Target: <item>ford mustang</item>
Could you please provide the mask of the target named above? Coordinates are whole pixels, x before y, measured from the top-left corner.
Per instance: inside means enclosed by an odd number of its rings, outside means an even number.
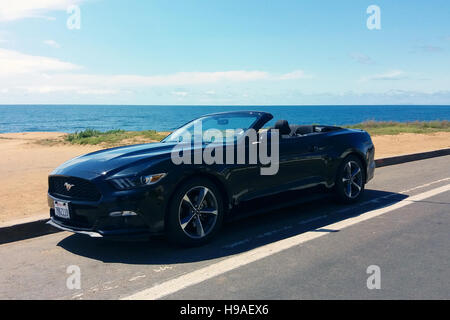
[[[364,131],[324,125],[290,125],[287,120],[279,120],[269,127],[273,117],[270,113],[255,111],[238,111],[206,115],[181,126],[160,142],[112,148],[83,155],[68,161],[57,168],[49,175],[48,201],[50,208],[50,224],[60,229],[88,235],[92,237],[123,238],[147,237],[157,234],[165,234],[169,240],[179,244],[191,246],[203,244],[215,236],[226,219],[232,219],[248,213],[272,209],[276,206],[292,204],[304,195],[317,193],[334,194],[337,200],[349,204],[359,200],[363,195],[365,184],[375,175],[374,146],[368,133]]]

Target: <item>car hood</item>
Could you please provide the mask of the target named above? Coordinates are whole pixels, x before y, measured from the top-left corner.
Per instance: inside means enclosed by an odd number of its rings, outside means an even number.
[[[149,144],[142,144],[115,148],[102,150],[77,157],[66,162],[53,171],[51,175],[59,175],[74,176],[89,179],[93,179],[99,176],[110,176],[131,167],[142,165],[148,167],[152,161],[170,154],[176,143],[151,143]]]

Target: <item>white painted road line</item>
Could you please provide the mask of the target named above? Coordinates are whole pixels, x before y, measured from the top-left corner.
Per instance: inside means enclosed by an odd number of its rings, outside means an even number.
[[[450,180],[450,177],[446,177],[448,178],[445,178],[428,183],[411,188],[406,190],[401,191],[399,192],[403,194],[406,193],[419,189],[426,187],[427,187],[434,184],[439,183]]]
[[[124,298],[126,300],[149,300],[158,299],[222,274],[293,247],[328,234],[330,232],[317,232],[313,230],[302,234],[274,242],[231,257],[210,265],[156,285],[150,288]],[[337,231],[356,224],[370,219],[434,196],[444,192],[450,191],[450,184],[447,185],[410,197],[389,206],[370,211],[364,214],[318,228]]]

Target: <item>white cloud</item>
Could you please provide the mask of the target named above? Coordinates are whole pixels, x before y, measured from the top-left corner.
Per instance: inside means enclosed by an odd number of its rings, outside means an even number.
[[[172,95],[179,97],[186,97],[188,94],[188,92],[184,91],[174,91],[173,90]]]
[[[112,95],[120,93],[121,91],[116,90],[104,89],[79,89],[75,91],[82,95]]]
[[[207,86],[240,85],[241,83],[278,82],[287,80],[307,78],[304,72],[299,70],[280,75],[258,70],[240,70],[205,72],[181,72],[169,74],[149,75],[121,74],[112,75],[90,74],[82,71],[86,68],[54,58],[30,55],[11,50],[0,48],[0,87],[11,90],[9,92],[37,95],[62,94],[87,95],[111,95],[134,92],[143,92],[150,88],[168,88],[167,93],[179,98],[191,97],[189,92],[195,87]],[[55,47],[59,46],[54,40],[47,40],[43,43]],[[214,87],[210,87],[206,94],[213,97],[216,93]],[[177,89],[177,87],[188,87],[189,90]]]
[[[407,75],[404,71],[400,70],[394,70],[379,74],[374,75],[370,76],[364,77],[361,80],[362,82],[376,80],[376,81],[385,80],[397,80],[406,79]]]
[[[202,73],[194,72],[179,73],[164,75],[147,76],[133,75],[102,75],[60,72],[76,70],[77,66],[65,63],[58,60],[52,60],[47,57],[49,63],[43,65],[43,60],[35,59],[37,60],[29,59],[20,62],[14,61],[14,64],[10,64],[8,68],[0,70],[0,86],[18,88],[30,93],[43,94],[58,92],[70,92],[82,94],[115,94],[119,92],[128,92],[133,89],[159,87],[174,87],[182,85],[193,86],[216,83],[225,83],[249,81],[254,81],[267,78],[265,76],[261,76],[259,72],[247,71],[203,72]],[[189,93],[185,91],[175,90],[171,92],[173,96],[184,97]],[[0,65],[4,64],[3,63],[0,49]]]
[[[53,40],[44,40],[43,43],[51,47],[56,48],[61,48],[60,44]]]
[[[366,55],[361,53],[355,52],[356,53],[351,53],[350,56],[351,58],[359,63],[364,64],[373,64],[375,63],[373,59]]]
[[[11,21],[26,18],[41,18],[52,19],[54,18],[45,16],[46,13],[50,11],[61,10],[66,10],[70,5],[79,3],[83,0],[6,0],[7,4],[3,3],[0,7],[0,21]],[[5,3],[5,0],[1,1]]]
[[[139,75],[118,75],[105,77],[104,80],[110,83],[126,85],[127,84],[132,85],[153,86],[188,85],[215,83],[225,81],[236,82],[240,82],[261,80],[269,78],[269,74],[267,72],[259,71],[252,71],[239,70],[235,71],[203,72],[181,72],[172,74],[164,75],[143,76]],[[91,76],[87,76],[88,79]]]
[[[306,73],[302,70],[295,70],[295,71],[281,75],[279,78],[281,80],[291,80],[302,79],[306,79],[311,78],[311,76],[304,74]]]
[[[438,53],[443,51],[445,50],[441,47],[430,45],[422,45],[417,47],[418,50],[427,53]]]
[[[30,93],[44,94],[60,92],[68,92],[77,91],[80,89],[79,88],[71,86],[66,86],[58,85],[60,86],[42,85],[43,86],[36,85],[38,86],[16,87],[19,89],[23,89],[25,92]]]
[[[54,72],[69,71],[79,69],[80,67],[71,63],[64,62],[53,58],[23,54],[19,52],[0,48],[0,76],[9,76],[17,74],[27,74],[39,72]]]
[[[126,91],[122,91],[109,89],[95,89],[83,88],[76,86],[54,85],[55,86],[49,85],[31,85],[33,86],[28,86],[20,87],[22,86],[15,87],[16,91],[18,89],[29,94],[40,94],[63,93],[68,93],[73,94],[73,93],[81,95],[112,95],[117,94],[121,92],[126,93]]]

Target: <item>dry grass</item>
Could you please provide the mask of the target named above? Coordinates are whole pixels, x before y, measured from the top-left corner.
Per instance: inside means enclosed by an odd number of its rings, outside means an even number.
[[[426,134],[438,132],[450,132],[450,121],[445,120],[441,121],[425,121],[403,122],[399,122],[389,121],[385,122],[373,121],[372,120],[353,125],[348,125],[344,127],[349,128],[362,129],[368,132],[372,135],[396,135],[402,133],[415,133]]]

